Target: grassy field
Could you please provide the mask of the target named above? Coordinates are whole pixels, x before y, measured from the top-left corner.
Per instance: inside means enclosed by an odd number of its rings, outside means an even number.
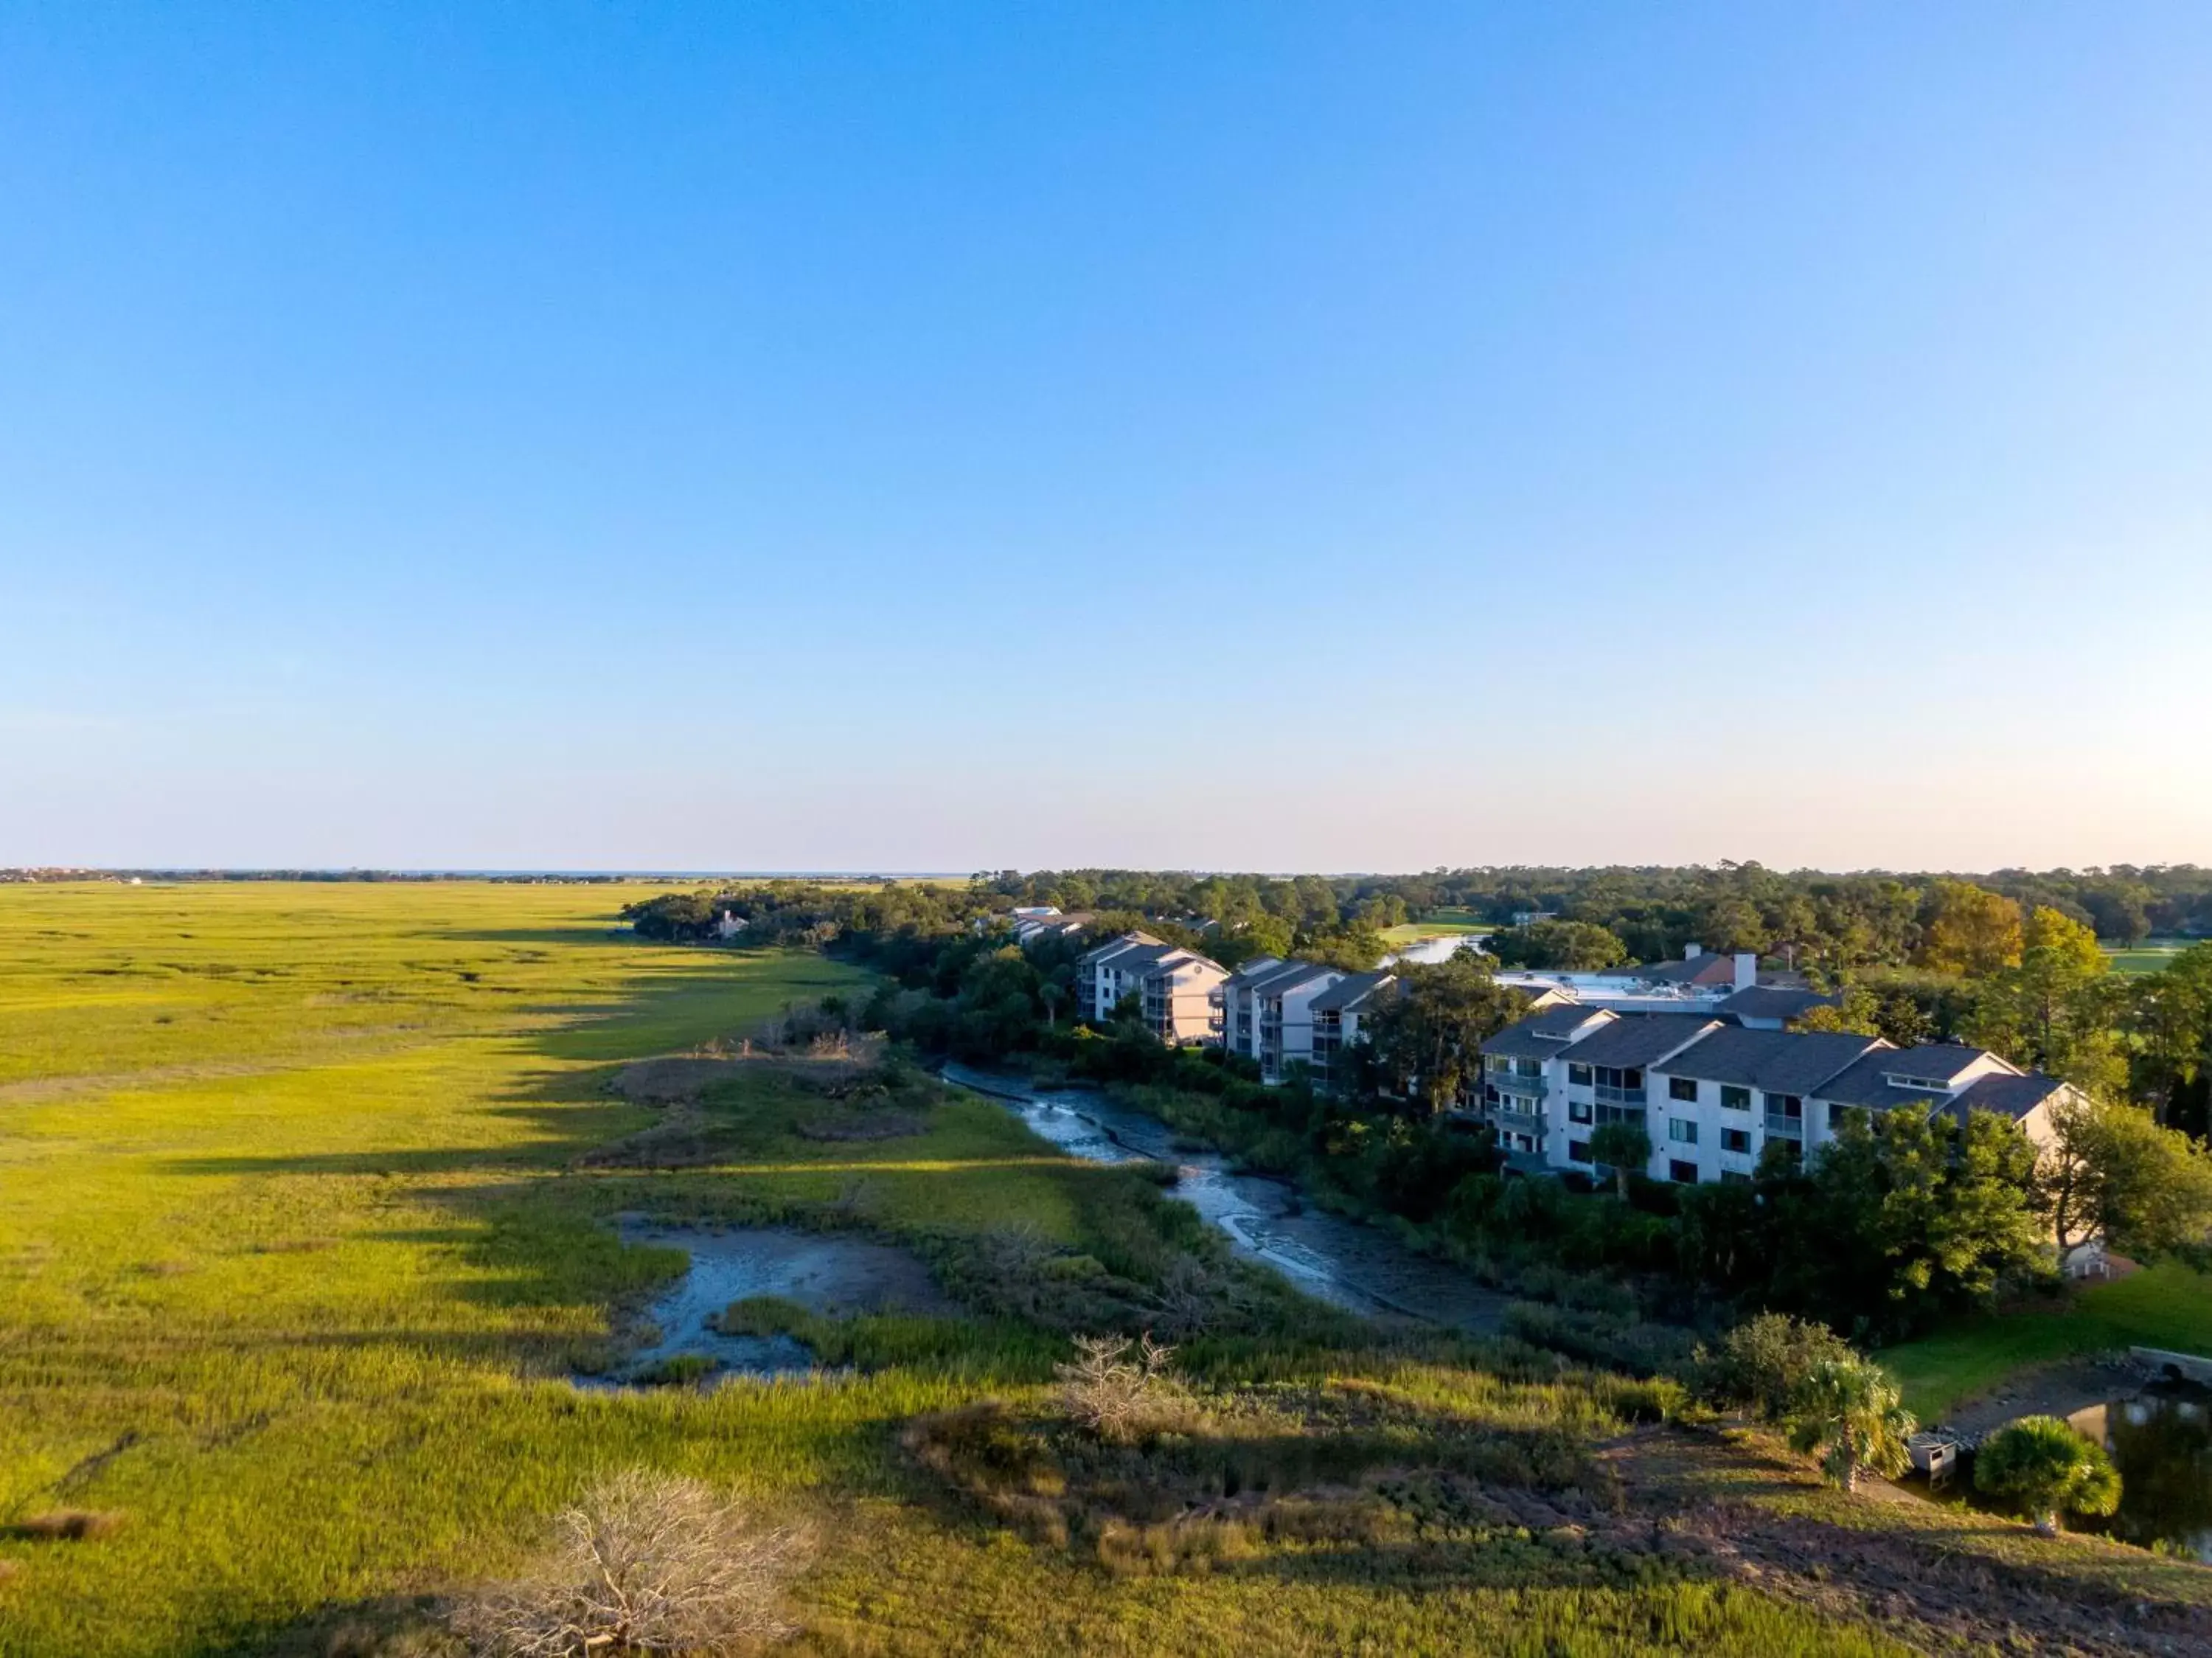
[[[2107,948],[2106,951],[2112,970],[2124,973],[2146,973],[2158,972],[2171,965],[2173,958],[2195,941],[2185,939],[2165,939],[2153,938],[2133,948],[2116,949]]]
[[[1404,945],[1435,937],[1463,936],[1470,934],[1486,935],[1497,930],[1492,924],[1468,920],[1427,919],[1404,923],[1383,930],[1382,937],[1392,945]]]
[[[1769,1448],[1653,1428],[1651,1390],[1525,1350],[1356,1325],[1254,1275],[1142,1173],[1060,1158],[995,1106],[895,1075],[889,1137],[851,1133],[856,1105],[792,1064],[736,1062],[676,1103],[631,1104],[627,1063],[747,1033],[783,1005],[854,987],[854,972],[811,955],[652,948],[611,929],[617,890],[456,884],[0,887],[0,1655],[414,1653],[439,1596],[526,1560],[556,1511],[600,1472],[639,1465],[693,1473],[817,1527],[821,1555],[795,1590],[805,1651],[830,1653],[1390,1652],[1893,1654],[1984,1636],[1972,1593],[1895,1606],[1897,1526],[1875,1505],[1820,1492]],[[665,1220],[848,1228],[914,1247],[971,1316],[787,1321],[851,1368],[823,1380],[614,1393],[580,1390],[570,1375],[608,1364],[627,1314],[682,1266],[671,1251],[622,1247],[605,1221],[631,1212]],[[996,1401],[1050,1445],[1049,1371],[1069,1330],[1188,1305],[1206,1332],[1183,1348],[1197,1402],[1184,1429],[1103,1470],[1072,1460],[1058,1535],[1036,1536],[908,1452],[917,1416]],[[2045,1602],[2140,1606],[2191,1631],[2212,1603],[2205,1572],[2080,1539],[2038,1548],[1984,1519],[1925,1509],[1911,1546],[1978,1583],[2016,1573]],[[112,1536],[42,1541],[14,1528],[60,1507],[118,1516]]]
[[[2212,1356],[2212,1278],[2177,1265],[2164,1265],[2086,1289],[2052,1308],[1964,1320],[1940,1334],[1887,1350],[1878,1356],[1901,1384],[1908,1406],[1924,1420],[1938,1420],[1955,1405],[1985,1392],[2016,1370],[2065,1358],[2139,1344]]]

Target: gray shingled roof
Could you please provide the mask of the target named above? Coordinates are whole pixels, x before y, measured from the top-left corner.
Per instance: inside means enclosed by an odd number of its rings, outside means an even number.
[[[1225,983],[1224,989],[1248,990],[1260,996],[1280,995],[1317,976],[1341,971],[1318,964],[1293,960],[1249,974],[1239,973]]]
[[[1693,1041],[1701,1033],[1724,1028],[1717,1021],[1704,1015],[1674,1014],[1625,1015],[1569,1045],[1565,1051],[1571,1061],[1619,1068],[1639,1068],[1657,1064],[1662,1058]]]
[[[1342,1011],[1357,1004],[1385,984],[1392,981],[1395,976],[1384,970],[1352,974],[1312,999],[1310,1005],[1314,1012]]]
[[[1836,1005],[1838,998],[1806,990],[1756,985],[1735,992],[1719,1004],[1718,1012],[1736,1017],[1790,1020],[1798,1018],[1814,1007]]]
[[[1961,1045],[1928,1045],[1907,1050],[1885,1048],[1869,1053],[1819,1088],[1820,1097],[1838,1103],[1881,1111],[1911,1103],[1942,1102],[1948,1095],[1893,1086],[1886,1080],[1890,1075],[1918,1077],[1948,1084],[1972,1063],[1984,1057],[1984,1051]]]
[[[1568,1039],[1577,1027],[1594,1020],[1605,1024],[1620,1016],[1575,1003],[1541,1010],[1522,1019],[1481,1044],[1482,1054],[1504,1058],[1549,1058],[1565,1051]]]
[[[1976,1110],[1992,1112],[2016,1123],[2066,1085],[2060,1080],[2037,1070],[2021,1076],[1997,1075],[1978,1078],[1954,1099],[1951,1108],[1963,1119],[1967,1112]]]
[[[1824,1085],[1880,1043],[1878,1039],[1844,1033],[1771,1031],[1723,1025],[1658,1068],[1669,1075],[1778,1093],[1837,1097]]]

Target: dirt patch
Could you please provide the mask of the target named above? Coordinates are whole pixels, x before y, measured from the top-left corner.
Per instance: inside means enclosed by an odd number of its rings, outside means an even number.
[[[2143,1368],[2123,1358],[2087,1357],[2064,1362],[2010,1375],[1988,1393],[1953,1409],[1943,1425],[1972,1441],[2024,1416],[2041,1414],[2065,1418],[2087,1408],[2138,1393],[2151,1377]]]
[[[2212,1605],[2162,1596],[2149,1577],[2149,1557],[2085,1537],[2032,1542],[2023,1528],[1984,1515],[1960,1518],[1911,1499],[1885,1503],[1880,1519],[1854,1515],[1847,1506],[1829,1519],[1818,1509],[1855,1500],[1824,1491],[1802,1466],[1746,1445],[1655,1429],[1609,1448],[1604,1455],[1625,1496],[1624,1513],[1591,1525],[1593,1543],[1671,1560],[1689,1570],[1723,1576],[1838,1618],[1868,1618],[1919,1650],[1995,1649],[2088,1655],[2199,1654],[2212,1649]],[[1811,1504],[1759,1499],[1795,1493],[1819,1496]]]
[[[704,1051],[636,1061],[623,1067],[609,1082],[610,1090],[635,1103],[656,1106],[694,1102],[712,1089],[743,1076],[772,1074],[792,1078],[833,1099],[863,1089],[878,1070],[882,1042],[861,1039],[815,1049],[783,1050],[745,1041],[732,1045],[715,1045]]]

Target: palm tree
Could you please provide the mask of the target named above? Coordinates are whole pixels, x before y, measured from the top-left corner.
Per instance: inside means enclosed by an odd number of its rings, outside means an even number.
[[[1628,1194],[1628,1182],[1631,1171],[1640,1171],[1647,1165],[1653,1152],[1647,1131],[1638,1123],[1621,1121],[1598,1125],[1589,1141],[1590,1154],[1595,1163],[1612,1167],[1619,1195],[1625,1199]]]
[[[1914,1417],[1902,1407],[1898,1388],[1881,1368],[1859,1357],[1826,1360],[1814,1366],[1799,1389],[1790,1418],[1791,1447],[1802,1454],[1819,1455],[1824,1477],[1846,1491],[1855,1491],[1862,1467],[1889,1477],[1903,1472],[1910,1460],[1905,1440],[1917,1426]]]
[[[1977,1451],[1974,1483],[1983,1492],[2016,1502],[2028,1515],[2039,1535],[2057,1536],[2061,1510],[2092,1515],[2111,1515],[2118,1507],[2122,1490],[2120,1478],[2104,1450],[2056,1417],[2032,1415],[2015,1421],[1990,1436]]]

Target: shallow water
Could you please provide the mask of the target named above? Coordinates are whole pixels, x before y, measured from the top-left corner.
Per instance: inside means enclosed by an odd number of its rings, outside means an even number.
[[[1227,1235],[1240,1253],[1273,1267],[1315,1297],[1364,1315],[1397,1314],[1486,1334],[1498,1331],[1510,1298],[1476,1283],[1463,1271],[1414,1253],[1377,1228],[1304,1208],[1294,1187],[1281,1180],[1237,1173],[1219,1153],[1176,1149],[1175,1131],[1148,1114],[1116,1105],[1093,1090],[1040,1090],[1020,1080],[948,1063],[942,1072],[946,1081],[999,1100],[1036,1133],[1073,1155],[1103,1163],[1143,1161],[1170,1164],[1179,1176],[1173,1192]]]
[[[2212,1563],[2212,1390],[2187,1384],[2160,1383],[2132,1396],[2076,1412],[2069,1420],[2075,1428],[2106,1447],[2123,1479],[2122,1502],[2108,1528],[2114,1536],[2141,1545],[2162,1541],[2185,1546],[2198,1560]]]
[[[819,1374],[811,1350],[793,1337],[723,1334],[711,1322],[734,1301],[755,1296],[780,1296],[824,1314],[895,1312],[947,1315],[957,1313],[920,1260],[901,1249],[847,1234],[813,1233],[780,1228],[717,1228],[661,1226],[632,1217],[620,1222],[624,1243],[683,1249],[691,1259],[687,1272],[646,1310],[658,1338],[631,1351],[617,1375],[582,1380],[586,1385],[623,1387],[665,1361],[691,1356],[712,1360],[718,1375],[783,1376]]]

